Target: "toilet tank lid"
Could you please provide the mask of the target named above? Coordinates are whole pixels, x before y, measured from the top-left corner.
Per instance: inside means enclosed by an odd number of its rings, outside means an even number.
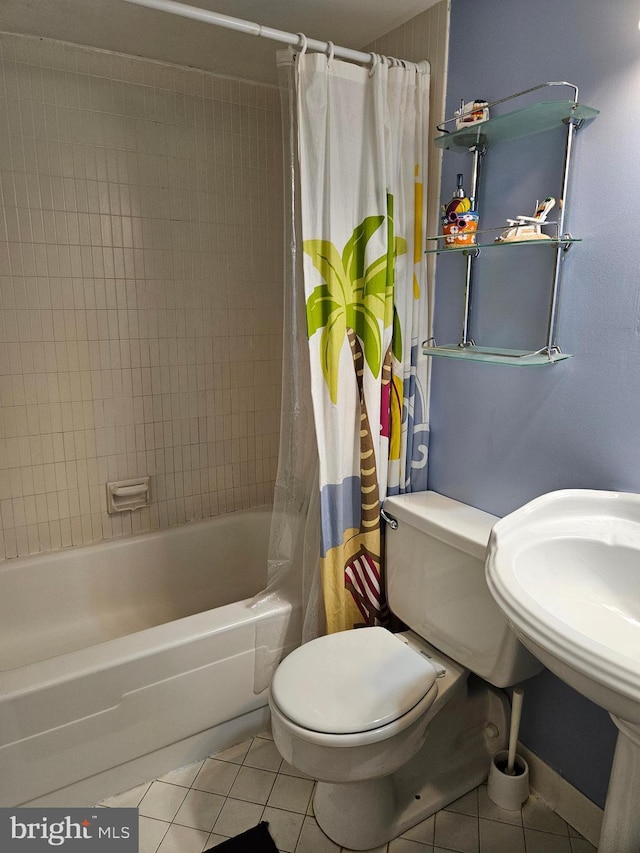
[[[405,494],[386,498],[384,505],[385,511],[400,522],[406,523],[431,536],[479,559],[484,560],[490,532],[498,517],[433,491],[424,491]]]
[[[407,713],[421,700],[434,684],[436,672],[429,660],[411,648],[401,639],[382,627],[370,627],[336,633],[315,639],[296,649],[278,666],[271,685],[272,698],[286,717],[304,728],[325,733],[344,734],[368,731],[390,723]]]

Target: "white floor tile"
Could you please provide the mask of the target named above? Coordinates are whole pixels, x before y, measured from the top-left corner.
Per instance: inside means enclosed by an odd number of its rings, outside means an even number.
[[[481,853],[517,853],[525,853],[525,844],[523,827],[484,819],[480,819],[479,824],[480,846]]]
[[[597,849],[589,842],[585,839],[572,836],[570,838],[572,853],[597,853]]]
[[[403,833],[401,837],[424,844],[432,845],[434,841],[435,819],[435,815],[433,815]]]
[[[271,835],[281,853],[354,853],[334,843],[324,834],[313,817],[312,794],[316,783],[282,760],[269,733],[265,732],[192,765],[175,770],[159,779],[99,803],[103,807],[140,806],[140,853],[201,853],[254,826],[262,820],[268,821]],[[505,811],[489,801],[486,785],[482,785],[389,843],[364,853],[526,853],[597,853],[596,849],[540,801],[532,796],[521,811]]]
[[[144,816],[172,822],[187,793],[185,788],[154,780],[139,805],[139,814]]]
[[[239,765],[224,761],[209,758],[204,763],[196,778],[193,783],[193,787],[197,789],[225,796],[228,794],[239,771]]]
[[[209,833],[176,824],[173,824],[169,829],[163,839],[158,849],[158,853],[201,853],[204,849],[209,837]]]
[[[141,816],[139,818],[139,853],[155,853],[171,824],[167,822]]]
[[[175,823],[210,832],[219,815],[226,799],[220,795],[192,789],[188,792],[175,817]]]
[[[230,797],[260,804],[265,805],[267,802],[277,777],[276,773],[242,765],[229,793]]]
[[[305,817],[302,829],[296,850],[296,853],[338,853],[342,849],[333,842],[322,832],[313,818]]]
[[[229,798],[225,802],[220,814],[213,827],[215,833],[232,837],[245,831],[259,823],[264,809],[262,805]]]
[[[436,813],[435,828],[435,846],[444,848],[461,853],[479,853],[478,819],[472,816],[446,811]]]
[[[446,810],[473,816],[478,816],[478,796],[477,789],[474,789],[461,797],[446,807]]]
[[[434,849],[429,845],[425,845],[407,838],[401,837],[390,842],[388,846],[389,853],[430,853]]]
[[[278,849],[284,853],[294,853],[302,827],[304,816],[293,812],[267,807],[264,811],[262,819],[268,822],[269,826],[269,831]]]
[[[564,837],[560,835],[532,829],[524,829],[526,849],[527,853],[572,853],[570,840],[568,836]]]
[[[220,844],[225,841],[229,840],[228,836],[217,835],[219,834],[212,833],[209,837],[205,849],[207,850]]]
[[[568,827],[565,821],[555,813],[545,806],[541,801],[534,797],[530,797],[524,805],[522,809],[522,818],[523,824],[526,828],[535,829],[560,835],[568,835]]]
[[[283,761],[273,741],[262,738],[255,738],[248,751],[242,763],[246,766],[277,772],[280,768]]]
[[[268,800],[268,805],[277,808],[281,808],[300,813],[305,814],[309,805],[310,800],[314,785],[313,781],[289,776],[278,775]]]

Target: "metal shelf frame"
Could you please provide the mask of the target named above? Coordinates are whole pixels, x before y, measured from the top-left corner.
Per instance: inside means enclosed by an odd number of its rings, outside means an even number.
[[[578,86],[564,81],[551,81],[519,92],[489,104],[489,109],[550,87],[569,87],[572,91],[572,99],[567,101],[542,101],[452,132],[446,131],[446,125],[455,121],[456,117],[447,120],[437,128],[443,134],[434,141],[438,147],[470,153],[472,157],[472,171],[469,197],[474,210],[479,210],[479,190],[482,162],[490,144],[531,134],[564,124],[566,128],[558,217],[556,222],[546,224],[555,225],[555,235],[548,240],[498,244],[504,247],[538,243],[552,247],[555,252],[552,285],[550,295],[545,345],[533,353],[526,353],[517,350],[507,351],[498,348],[476,347],[470,331],[475,262],[482,250],[489,247],[489,243],[452,249],[439,245],[426,251],[444,254],[462,251],[466,261],[463,317],[461,338],[458,344],[437,347],[434,343],[425,342],[424,355],[439,355],[500,363],[522,364],[541,363],[549,364],[570,357],[563,355],[556,341],[557,311],[561,280],[562,256],[577,239],[565,231],[567,208],[566,199],[575,134],[585,120],[596,116],[599,111],[578,104]],[[429,239],[440,240],[440,235]]]

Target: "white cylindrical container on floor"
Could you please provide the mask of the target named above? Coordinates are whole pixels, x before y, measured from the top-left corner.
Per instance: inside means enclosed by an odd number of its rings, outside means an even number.
[[[524,758],[516,754],[512,776],[507,773],[507,768],[509,756],[508,750],[501,750],[493,756],[491,763],[487,786],[487,792],[490,799],[501,808],[508,810],[518,810],[529,797],[529,767]]]

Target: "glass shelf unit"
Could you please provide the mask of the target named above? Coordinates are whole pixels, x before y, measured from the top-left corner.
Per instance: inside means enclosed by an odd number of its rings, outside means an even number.
[[[436,137],[434,143],[438,148],[462,151],[466,151],[477,145],[489,146],[496,143],[515,139],[558,127],[569,120],[573,120],[579,125],[588,119],[593,118],[599,114],[599,110],[582,105],[569,100],[557,100],[553,101],[543,101],[467,127]]]
[[[533,246],[544,246],[556,248],[558,247],[567,248],[572,244],[582,242],[581,238],[575,238],[568,235],[564,238],[536,239],[501,242],[497,242],[494,240],[487,242],[483,241],[469,245],[439,245],[425,249],[425,254],[451,254],[455,253],[472,254],[481,249],[487,249],[515,247],[524,245]],[[426,241],[437,241],[446,239],[444,235],[438,235],[434,237],[428,237]],[[503,228],[495,230],[506,230]]]
[[[550,353],[546,351],[532,351],[470,345],[450,344],[439,346],[430,340],[423,343],[423,353],[428,356],[451,358],[466,361],[470,361],[517,366],[546,366],[553,363],[571,358],[570,354],[563,353],[558,350]]]
[[[542,230],[550,239],[525,239],[497,243],[494,238],[506,230],[505,226],[476,232],[477,243],[457,245],[444,244],[445,235],[428,238],[427,254],[462,254],[465,260],[464,301],[461,337],[459,343],[437,346],[433,338],[423,344],[424,355],[497,364],[525,366],[542,366],[572,358],[556,345],[556,331],[563,256],[573,243],[582,242],[568,233],[565,224],[567,209],[566,201],[574,136],[587,120],[595,118],[600,111],[579,103],[577,86],[564,81],[553,81],[538,85],[489,104],[492,118],[447,133],[446,125],[455,126],[458,116],[446,120],[438,128],[441,134],[433,141],[437,147],[472,157],[472,177],[469,197],[475,200],[474,209],[479,212],[479,198],[481,162],[495,144],[528,136],[553,129],[564,129],[564,160],[559,190],[552,194],[559,199],[557,221],[541,223]],[[473,308],[474,269],[477,263],[482,264],[481,250],[533,245],[550,246],[554,256],[545,344],[534,351],[476,345],[471,333]],[[551,87],[564,87],[572,90],[572,99],[540,101],[496,116],[494,108],[540,90],[547,90]],[[554,230],[545,232],[550,225]]]

